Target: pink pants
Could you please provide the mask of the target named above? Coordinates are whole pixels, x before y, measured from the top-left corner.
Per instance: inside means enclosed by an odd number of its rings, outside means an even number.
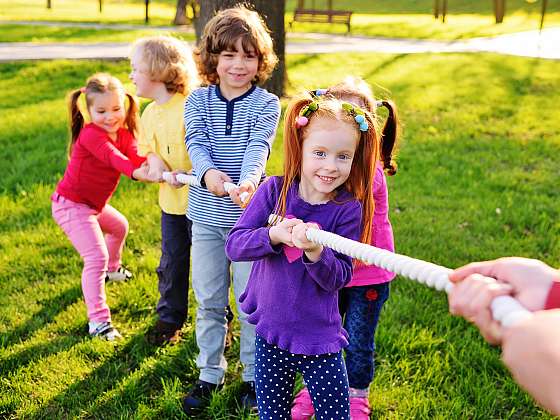
[[[121,264],[121,257],[124,244],[128,231],[128,222],[124,215],[108,204],[99,212],[85,204],[76,203],[67,199],[55,192],[52,196],[52,214],[55,221],[63,230],[84,261],[84,267],[82,273],[82,288],[89,318],[90,321],[103,322],[111,320],[110,311],[106,301],[105,286],[106,271],[116,271]]]

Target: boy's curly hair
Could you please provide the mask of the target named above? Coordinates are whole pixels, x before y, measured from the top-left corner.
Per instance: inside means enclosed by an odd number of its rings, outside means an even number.
[[[241,5],[220,11],[206,24],[198,48],[193,51],[199,72],[205,83],[212,84],[220,83],[217,71],[218,56],[223,51],[235,51],[235,44],[240,37],[246,53],[252,50],[257,54],[259,62],[255,83],[261,83],[267,81],[279,60],[273,50],[273,43],[268,28],[259,14]]]
[[[190,47],[184,41],[168,36],[152,36],[138,39],[133,45],[132,50],[132,55],[137,51],[141,52],[142,60],[147,66],[148,70],[148,74],[151,80],[164,83],[169,93],[179,93],[186,95],[199,85],[199,80],[198,75]]]

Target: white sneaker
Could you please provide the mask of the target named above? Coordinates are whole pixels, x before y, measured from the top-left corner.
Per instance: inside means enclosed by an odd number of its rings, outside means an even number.
[[[93,337],[99,337],[108,341],[113,341],[122,339],[122,337],[118,330],[112,326],[111,322],[97,322],[91,321],[88,323],[89,327],[89,334]]]
[[[105,280],[106,282],[111,281],[121,282],[124,281],[128,280],[132,278],[132,273],[128,270],[122,266],[121,266],[116,270],[118,271],[111,272],[107,272]]]

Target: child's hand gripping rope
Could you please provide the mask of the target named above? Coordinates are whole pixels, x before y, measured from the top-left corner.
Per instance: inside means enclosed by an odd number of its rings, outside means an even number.
[[[174,174],[171,172],[163,172],[162,176],[163,180],[173,185],[174,179],[180,183],[185,185],[194,186],[201,186],[196,177],[192,175],[189,175],[181,173]],[[239,193],[239,198],[241,202],[241,207],[245,207],[248,203],[251,194],[246,191]],[[232,183],[228,182],[224,182],[223,186],[226,192],[229,193],[238,189],[239,187]]]
[[[453,270],[435,264],[398,254],[345,238],[329,232],[310,227],[305,231],[308,240],[369,264],[372,264],[387,270],[427,285],[438,290],[445,290],[448,294],[454,286],[449,280],[449,275]],[[531,313],[516,300],[510,296],[498,296],[492,302],[492,317],[506,327],[511,326],[518,322],[531,316]],[[275,224],[283,220],[275,214],[269,216],[269,224]]]

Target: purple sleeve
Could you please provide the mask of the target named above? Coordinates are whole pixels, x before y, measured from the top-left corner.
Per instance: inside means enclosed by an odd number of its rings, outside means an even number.
[[[312,263],[305,258],[305,253],[303,258],[304,264],[309,274],[319,287],[329,292],[336,291],[344,287],[351,280],[353,271],[352,266],[352,258],[332,250],[325,246],[318,262]],[[361,221],[362,215],[361,206],[357,201],[347,204],[335,226],[331,232],[343,237],[354,240],[359,240],[361,233]]]
[[[276,254],[280,252],[281,248],[272,246],[269,236],[268,217],[272,213],[276,203],[278,178],[273,177],[259,186],[252,199],[233,228],[230,232],[227,239],[225,248],[228,258],[232,261],[253,261],[261,259],[271,254]]]

